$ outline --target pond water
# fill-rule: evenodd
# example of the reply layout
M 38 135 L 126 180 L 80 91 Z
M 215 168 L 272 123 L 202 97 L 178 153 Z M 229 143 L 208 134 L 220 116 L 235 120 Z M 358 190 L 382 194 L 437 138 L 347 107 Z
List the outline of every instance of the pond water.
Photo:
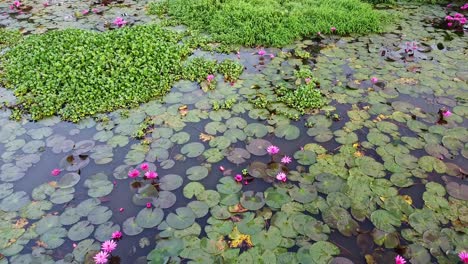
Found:
M 457 263 L 459 250 L 468 249 L 468 183 L 466 177 L 468 169 L 468 90 L 467 35 L 436 28 L 437 20 L 446 16 L 445 7 L 404 5 L 387 11 L 401 16 L 386 34 L 363 36 L 317 36 L 280 49 L 267 49 L 268 56 L 260 57 L 255 49 L 241 49 L 238 54 L 220 54 L 197 50 L 194 55 L 222 60 L 228 58 L 238 60 L 246 67 L 239 81 L 231 84 L 216 76 L 217 88 L 204 93 L 195 82 L 179 81 L 163 99 L 146 103 L 135 109 L 120 110 L 86 119 L 76 124 L 64 122 L 56 117 L 36 122 L 9 120 L 10 110 L 4 107 L 0 113 L 0 263 L 93 263 L 91 258 L 114 231 L 122 230 L 123 236 L 112 256 L 111 263 L 263 263 L 393 263 L 396 255 L 401 255 L 415 263 Z M 42 3 L 33 3 L 38 12 L 24 15 L 12 14 L 5 3 L 0 4 L 1 25 L 34 34 L 54 29 L 72 27 L 102 30 L 106 20 L 125 13 L 133 25 L 159 20 L 144 14 L 145 1 L 131 2 L 121 6 L 102 7 L 102 14 L 76 15 L 89 5 L 74 1 L 65 1 L 41 8 Z M 284 117 L 284 113 L 297 114 L 280 102 L 256 109 L 250 100 L 256 96 L 272 96 L 278 84 L 295 82 L 294 71 L 303 66 L 310 66 L 329 104 L 324 109 L 309 112 L 295 120 Z M 140 167 L 144 162 L 159 175 L 155 181 L 144 179 Z M 14 101 L 11 91 L 0 88 L 0 103 Z M 223 104 L 227 99 L 234 102 L 228 109 L 212 110 L 214 102 Z M 413 56 L 403 50 L 411 41 L 418 45 Z M 275 155 L 267 155 L 266 147 L 276 145 L 281 151 Z M 446 107 L 452 114 L 440 121 L 439 109 Z M 281 170 L 288 175 L 285 183 L 275 179 Z M 135 168 L 142 174 L 131 180 L 127 174 Z M 284 154 L 293 158 L 290 164 L 281 164 Z M 233 177 L 242 173 L 245 181 L 238 183 Z M 50 175 L 54 168 L 62 170 L 58 176 Z M 144 131 L 144 137 L 134 138 L 137 131 Z M 370 81 L 371 77 L 379 78 L 375 84 Z

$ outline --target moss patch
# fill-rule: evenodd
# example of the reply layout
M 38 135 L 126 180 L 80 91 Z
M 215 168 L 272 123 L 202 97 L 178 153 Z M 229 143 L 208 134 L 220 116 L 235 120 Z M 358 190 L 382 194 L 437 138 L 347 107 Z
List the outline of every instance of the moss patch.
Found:
M 4 86 L 13 89 L 19 100 L 15 108 L 18 112 L 31 114 L 33 120 L 57 114 L 66 120 L 77 121 L 86 116 L 101 112 L 107 112 L 118 108 L 135 106 L 166 94 L 174 82 L 180 79 L 193 69 L 184 69 L 184 60 L 198 44 L 192 39 L 182 42 L 184 35 L 165 30 L 155 25 L 139 26 L 111 31 L 107 33 L 98 33 L 71 29 L 53 32 L 42 35 L 30 36 L 7 52 L 2 61 Z M 229 79 L 238 77 L 239 72 L 228 72 Z M 212 69 L 209 74 L 213 74 L 216 69 Z
M 162 15 L 166 12 L 175 22 L 187 25 L 191 28 L 208 32 L 215 40 L 230 44 L 236 44 L 252 46 L 258 45 L 279 46 L 291 43 L 295 40 L 321 32 L 327 33 L 331 32 L 331 27 L 335 27 L 338 34 L 378 32 L 382 30 L 382 14 L 372 9 L 372 5 L 356 0 L 292 0 L 288 1 L 280 0 L 227 0 L 223 1 L 215 0 L 167 0 L 160 2 L 151 3 L 148 9 L 150 14 Z

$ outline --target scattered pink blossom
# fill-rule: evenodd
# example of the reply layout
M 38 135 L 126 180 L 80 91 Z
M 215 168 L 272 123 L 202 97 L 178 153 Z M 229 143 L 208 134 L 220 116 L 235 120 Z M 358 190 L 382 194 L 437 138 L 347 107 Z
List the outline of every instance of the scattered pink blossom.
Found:
M 447 25 L 448 27 L 452 27 L 453 23 L 452 22 L 448 22 Z
M 76 242 L 75 244 L 74 242 L 72 245 L 73 248 L 76 248 L 77 246 Z
M 240 59 L 241 55 L 239 51 L 236 52 L 237 59 Z
M 122 237 L 122 232 L 118 231 L 114 231 L 112 234 L 112 239 L 121 239 Z
M 86 9 L 81 11 L 82 15 L 87 15 L 89 13 L 89 9 Z
M 102 244 L 101 249 L 105 252 L 110 253 L 114 250 L 116 249 L 117 245 L 117 243 L 115 241 L 111 240 L 107 240 Z
M 119 208 L 119 212 L 123 212 L 124 210 L 124 208 Z
M 461 251 L 458 255 L 461 261 L 466 264 L 467 262 L 468 264 L 468 253 L 465 251 Z
M 96 264 L 104 264 L 108 262 L 108 260 L 109 254 L 106 252 L 100 251 L 102 252 L 97 253 L 93 258 Z
M 61 169 L 57 168 L 56 168 L 52 170 L 51 173 L 53 176 L 57 176 L 61 173 Z
M 206 79 L 209 83 L 210 82 L 214 80 L 215 76 L 211 74 L 207 76 Z
M 46 2 L 43 2 L 43 6 L 46 7 L 50 6 L 50 4 L 47 0 Z
M 284 172 L 280 172 L 276 175 L 276 179 L 283 182 L 286 182 L 287 178 L 286 174 Z
M 242 182 L 243 178 L 241 174 L 237 174 L 238 175 L 235 175 L 234 179 L 236 180 L 234 181 L 241 182 Z
M 133 178 L 135 178 L 139 176 L 140 174 L 140 172 L 136 169 L 134 169 L 128 172 L 128 177 Z
M 114 179 L 113 184 L 115 187 L 117 184 L 117 183 Z
M 288 156 L 284 156 L 281 160 L 281 163 L 286 164 L 288 164 L 292 162 L 292 158 Z
M 468 20 L 464 17 L 459 19 L 460 24 L 465 24 L 467 21 Z
M 376 84 L 378 82 L 378 78 L 377 77 L 373 77 L 370 79 L 372 84 Z
M 405 264 L 406 262 L 406 261 L 402 256 L 398 255 L 395 257 L 395 264 Z
M 269 55 L 271 59 L 275 58 L 275 55 L 273 54 L 271 54 Z
M 331 31 L 334 33 L 336 31 L 336 27 L 331 27 Z
M 318 34 L 316 35 L 321 36 L 321 32 L 320 31 L 316 33 Z
M 97 13 L 100 11 L 96 8 L 93 8 L 92 11 L 93 13 Z
M 459 8 L 462 10 L 464 10 L 468 9 L 468 3 L 465 4 Z
M 142 163 L 140 166 L 140 167 L 143 171 L 147 171 L 149 168 L 149 164 L 147 163 Z
M 448 15 L 445 17 L 446 22 L 447 21 L 452 21 L 454 18 L 452 16 Z
M 306 78 L 305 81 L 306 84 L 309 84 L 311 82 L 311 78 Z
M 248 185 L 249 183 L 246 179 L 244 182 L 244 185 Z
M 10 5 L 9 8 L 10 10 L 14 10 L 15 8 L 15 6 L 14 5 Z
M 224 170 L 226 169 L 222 166 L 219 166 L 219 170 L 222 172 L 226 171 Z
M 278 152 L 279 154 L 280 149 L 279 147 L 274 145 L 270 145 L 271 146 L 267 147 L 267 150 L 268 154 L 273 155 L 277 154 Z
M 447 111 L 443 111 L 443 113 L 442 113 L 444 117 L 450 117 L 452 114 L 453 113 L 449 110 L 445 110 Z
M 158 173 L 157 173 L 153 171 L 148 171 L 144 174 L 147 179 L 156 179 L 158 177 Z
M 267 53 L 266 52 L 263 48 L 259 50 L 258 53 L 259 56 L 263 56 Z
M 113 22 L 113 24 L 120 28 L 121 27 L 127 24 L 127 20 L 126 22 L 122 17 L 117 17 Z
M 455 13 L 454 18 L 460 18 L 464 17 L 464 15 L 460 13 Z
M 146 204 L 146 208 L 151 208 L 152 206 L 153 205 L 149 202 L 147 203 Z
M 18 8 L 23 4 L 19 1 L 14 1 L 13 4 L 16 8 Z

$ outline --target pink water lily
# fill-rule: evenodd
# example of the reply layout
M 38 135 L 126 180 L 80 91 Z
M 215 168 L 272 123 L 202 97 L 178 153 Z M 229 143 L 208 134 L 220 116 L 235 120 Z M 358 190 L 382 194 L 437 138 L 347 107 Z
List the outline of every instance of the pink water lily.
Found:
M 373 77 L 370 79 L 372 84 L 376 84 L 378 82 L 378 78 L 377 77 Z
M 143 163 L 140 165 L 140 169 L 144 170 L 142 171 L 147 171 L 149 168 L 149 164 L 147 163 Z
M 148 171 L 145 173 L 145 177 L 148 179 L 155 179 L 159 176 L 158 175 L 156 172 L 152 171 Z
M 279 147 L 274 145 L 270 145 L 271 146 L 267 147 L 267 150 L 268 154 L 273 155 L 277 154 L 278 152 L 279 154 L 280 149 Z
M 52 170 L 51 173 L 53 176 L 57 176 L 61 173 L 61 169 L 57 168 L 56 168 Z
M 123 212 L 124 210 L 124 208 L 119 208 L 119 212 Z
M 269 55 L 271 59 L 275 58 L 275 55 L 273 54 L 271 54 Z
M 465 4 L 459 8 L 462 10 L 464 10 L 468 9 L 468 3 Z
M 305 78 L 305 83 L 308 84 L 311 82 L 311 78 Z
M 444 112 L 442 113 L 444 117 L 450 117 L 452 114 L 453 113 L 449 110 L 444 110 L 446 111 L 442 111 Z
M 241 174 L 237 174 L 238 175 L 235 175 L 234 179 L 236 180 L 234 181 L 241 182 L 242 182 L 243 178 Z
M 106 241 L 102 244 L 101 249 L 105 252 L 111 253 L 112 251 L 116 249 L 117 245 L 118 244 L 114 241 L 112 240 L 108 240 Z
M 334 33 L 336 31 L 336 27 L 331 27 L 331 31 Z
M 468 253 L 465 251 L 461 251 L 458 255 L 460 259 L 464 264 L 468 263 Z
M 113 22 L 113 24 L 120 28 L 121 27 L 122 27 L 127 24 L 127 20 L 126 22 L 122 17 L 117 17 Z
M 398 255 L 395 257 L 395 264 L 405 264 L 406 262 L 406 261 L 402 256 Z
M 257 54 L 260 56 L 264 56 L 266 53 L 266 52 L 263 48 L 259 50 Z
M 128 172 L 128 177 L 133 178 L 135 178 L 139 176 L 140 174 L 140 172 L 136 169 L 134 169 Z
M 219 170 L 222 172 L 226 171 L 224 170 L 226 169 L 222 166 L 219 166 Z
M 214 80 L 215 76 L 211 74 L 207 76 L 206 79 L 209 83 L 210 82 Z
M 146 208 L 148 208 L 148 209 L 152 207 L 152 205 L 149 201 L 147 204 L 146 202 Z
M 118 231 L 114 231 L 112 234 L 112 239 L 116 239 L 117 240 L 122 238 L 122 232 Z
M 452 22 L 448 22 L 447 25 L 448 27 L 452 27 L 453 23 Z
M 89 13 L 89 9 L 86 9 L 81 11 L 82 15 L 87 15 Z
M 19 1 L 14 1 L 13 4 L 16 8 L 18 8 L 23 4 Z
M 98 253 L 93 257 L 93 258 L 96 264 L 104 264 L 108 262 L 108 260 L 109 254 L 106 252 L 102 251 Z
M 47 0 L 46 2 L 43 2 L 43 6 L 46 7 L 50 6 L 50 4 Z
M 286 182 L 287 178 L 286 174 L 284 172 L 280 172 L 276 175 L 276 179 L 283 182 Z
M 281 160 L 281 163 L 286 164 L 288 164 L 292 162 L 292 158 L 288 156 L 284 156 Z

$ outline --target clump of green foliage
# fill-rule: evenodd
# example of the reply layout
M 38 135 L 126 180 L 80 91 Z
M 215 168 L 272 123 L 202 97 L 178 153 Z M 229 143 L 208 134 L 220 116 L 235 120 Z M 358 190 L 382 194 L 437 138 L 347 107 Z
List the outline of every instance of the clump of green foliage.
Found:
M 149 4 L 148 13 L 162 16 L 165 12 L 172 20 L 186 25 L 190 28 L 210 33 L 213 39 L 228 44 L 234 44 L 252 46 L 260 45 L 275 46 L 282 46 L 304 37 L 314 35 L 318 32 L 331 32 L 331 27 L 336 27 L 337 34 L 380 32 L 385 21 L 382 13 L 372 9 L 372 5 L 356 0 L 266 0 L 262 1 L 252 0 L 163 0 Z
M 10 30 L 2 28 L 0 28 L 0 50 L 1 50 L 7 47 L 10 47 L 20 42 L 22 38 L 22 37 L 21 33 L 17 30 Z
M 318 108 L 322 107 L 325 103 L 325 102 L 321 93 L 316 87 L 315 82 L 308 82 L 310 83 L 300 85 L 294 89 L 290 89 L 283 87 L 277 90 L 278 95 L 279 93 L 278 101 L 285 103 L 288 106 L 297 110 L 303 115 L 307 109 Z
M 224 109 L 228 110 L 232 109 L 233 106 L 237 103 L 237 99 L 235 98 L 232 98 L 225 100 L 221 102 L 215 101 L 213 102 L 212 106 L 213 110 L 218 111 L 216 110 Z
M 201 82 L 206 80 L 208 75 L 213 74 L 217 72 L 222 73 L 226 81 L 232 81 L 237 80 L 242 73 L 244 68 L 243 65 L 238 62 L 228 59 L 225 60 L 220 63 L 218 61 L 206 59 L 201 57 L 197 57 L 184 62 L 183 78 L 188 80 Z
M 170 91 L 173 83 L 187 75 L 187 71 L 183 63 L 196 46 L 197 41 L 186 41 L 184 34 L 163 29 L 156 25 L 130 27 L 103 33 L 71 29 L 51 32 L 43 35 L 30 36 L 7 52 L 2 59 L 3 83 L 8 88 L 14 89 L 18 102 L 14 109 L 17 117 L 24 113 L 29 113 L 34 121 L 48 116 L 59 115 L 64 119 L 75 122 L 86 116 L 122 108 L 132 107 L 164 95 Z M 206 73 L 205 65 L 198 65 L 196 69 Z M 209 66 L 216 65 L 216 62 L 205 62 Z

